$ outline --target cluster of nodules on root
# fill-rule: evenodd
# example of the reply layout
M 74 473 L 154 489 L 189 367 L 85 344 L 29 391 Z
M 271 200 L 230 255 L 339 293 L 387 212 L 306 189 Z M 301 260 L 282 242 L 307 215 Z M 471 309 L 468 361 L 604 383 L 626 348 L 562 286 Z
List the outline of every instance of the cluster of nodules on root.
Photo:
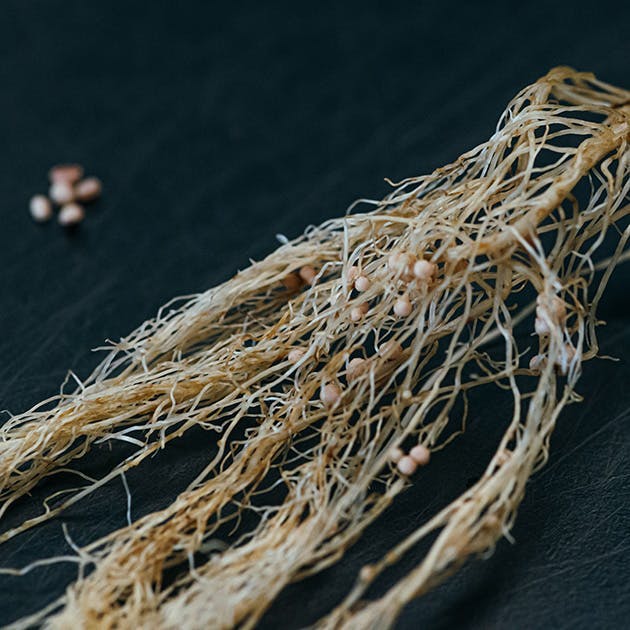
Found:
M 437 267 L 435 263 L 422 258 L 418 259 L 414 254 L 406 252 L 393 252 L 389 255 L 388 267 L 397 278 L 407 283 L 413 283 L 417 287 L 428 287 L 433 280 L 437 271 Z M 317 270 L 309 264 L 300 268 L 299 272 L 291 274 L 284 279 L 283 283 L 288 290 L 298 290 L 303 284 L 312 285 L 315 281 L 318 274 Z M 372 281 L 368 274 L 358 266 L 354 265 L 348 269 L 347 276 L 348 285 L 353 286 L 358 293 L 363 293 L 369 290 L 372 285 Z M 400 319 L 408 317 L 413 311 L 413 304 L 409 292 L 404 292 L 398 297 L 393 306 L 393 314 Z M 370 307 L 368 302 L 362 302 L 350 309 L 350 318 L 354 323 L 362 320 L 369 311 Z
M 391 309 L 396 318 L 403 319 L 410 316 L 414 309 L 414 296 L 425 294 L 428 288 L 434 280 L 437 272 L 437 265 L 433 262 L 404 251 L 396 251 L 389 254 L 388 261 L 389 272 L 407 288 L 397 297 Z M 406 455 L 398 446 L 390 454 L 390 458 L 402 475 L 412 475 L 418 467 L 428 464 L 430 453 L 426 446 L 418 444 Z M 295 291 L 305 285 L 314 285 L 319 273 L 312 265 L 306 265 L 284 279 L 283 284 L 288 290 Z M 359 266 L 353 265 L 347 269 L 346 278 L 348 285 L 359 294 L 366 293 L 373 285 L 373 278 Z M 321 402 L 328 408 L 333 408 L 339 404 L 343 396 L 343 390 L 338 382 L 323 382 L 319 393 Z M 347 381 L 351 382 L 368 373 L 370 368 L 370 358 L 355 357 L 349 360 L 345 373 Z M 386 361 L 396 361 L 401 355 L 404 349 L 396 340 L 389 340 L 380 345 L 377 351 L 377 356 Z M 370 310 L 370 303 L 366 301 L 349 306 L 349 317 L 355 323 L 360 322 Z M 307 355 L 307 349 L 297 347 L 290 350 L 287 357 L 290 363 L 297 364 Z M 412 392 L 404 391 L 403 398 L 410 398 Z
M 539 294 L 536 301 L 536 308 L 535 331 L 541 341 L 547 338 L 557 329 L 562 330 L 567 318 L 567 313 L 566 302 L 556 295 Z M 571 344 L 564 343 L 564 353 L 554 361 L 554 369 L 559 373 L 563 375 L 567 374 L 569 365 L 575 355 L 575 350 Z M 547 363 L 547 358 L 544 354 L 540 353 L 531 358 L 529 366 L 532 371 L 539 372 L 543 370 Z
M 85 212 L 84 205 L 95 200 L 101 195 L 102 189 L 101 181 L 95 177 L 83 177 L 85 169 L 79 164 L 60 164 L 51 168 L 49 172 L 50 187 L 48 196 L 42 194 L 38 194 L 32 197 L 29 204 L 29 209 L 32 219 L 40 223 L 48 222 L 54 216 L 54 204 L 60 208 L 57 217 L 58 222 L 61 226 L 69 228 L 79 224 L 85 219 Z

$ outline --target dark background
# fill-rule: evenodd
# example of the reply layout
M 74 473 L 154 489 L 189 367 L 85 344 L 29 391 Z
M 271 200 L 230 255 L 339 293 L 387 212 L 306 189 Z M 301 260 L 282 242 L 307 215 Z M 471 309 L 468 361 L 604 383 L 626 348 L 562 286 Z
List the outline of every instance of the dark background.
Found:
M 384 176 L 395 179 L 428 172 L 489 137 L 505 104 L 519 89 L 560 63 L 595 72 L 601 79 L 629 88 L 628 3 L 425 3 L 288 3 L 265 8 L 259 3 L 168 2 L 96 2 L 5 0 L 0 9 L 0 407 L 18 413 L 57 390 L 69 367 L 85 377 L 98 358 L 89 349 L 128 333 L 171 297 L 205 290 L 275 247 L 275 233 L 297 236 L 305 226 L 339 214 L 358 196 L 379 197 L 387 192 Z M 472 562 L 445 585 L 405 609 L 400 628 L 588 628 L 621 627 L 630 614 L 630 508 L 627 471 L 630 453 L 630 336 L 625 279 L 629 270 L 619 268 L 599 314 L 609 323 L 600 333 L 602 352 L 621 359 L 586 364 L 579 390 L 586 400 L 565 410 L 554 437 L 549 465 L 531 481 L 513 533 L 516 545 L 503 540 L 490 560 Z M 342 597 L 362 563 L 377 558 L 423 519 L 461 491 L 482 472 L 510 405 L 490 391 L 477 401 L 467 435 L 434 458 L 434 465 L 332 570 L 287 589 L 261 625 L 271 628 L 291 628 L 315 621 Z M 58 161 L 79 161 L 105 182 L 105 193 L 76 234 L 69 236 L 56 224 L 34 225 L 26 211 L 29 196 L 46 190 L 46 170 Z M 134 517 L 165 505 L 208 460 L 203 440 L 183 441 L 129 477 Z M 33 611 L 60 593 L 76 573 L 73 565 L 57 565 L 17 578 L 0 577 L 0 625 Z M 79 545 L 125 523 L 125 494 L 116 482 L 62 518 Z M 68 552 L 58 520 L 1 547 L 0 563 L 20 567 L 33 559 Z M 5 522 L 8 527 L 39 511 L 40 500 L 68 481 L 55 477 L 13 508 Z M 110 455 L 96 452 L 82 467 L 98 475 Z M 381 593 L 398 574 L 390 573 L 379 582 L 373 594 Z M 420 560 L 420 549 L 406 567 Z

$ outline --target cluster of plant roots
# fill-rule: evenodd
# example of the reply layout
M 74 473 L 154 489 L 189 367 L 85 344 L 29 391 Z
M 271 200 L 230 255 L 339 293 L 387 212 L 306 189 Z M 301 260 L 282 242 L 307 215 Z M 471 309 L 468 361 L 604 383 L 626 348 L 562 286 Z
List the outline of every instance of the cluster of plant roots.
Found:
M 44 623 L 56 628 L 99 627 L 214 628 L 254 626 L 286 585 L 332 565 L 416 477 L 400 472 L 395 449 L 421 445 L 432 452 L 445 446 L 465 421 L 467 395 L 473 388 L 502 386 L 513 398 L 512 415 L 483 475 L 475 484 L 392 548 L 381 560 L 361 568 L 354 586 L 318 624 L 319 628 L 392 626 L 404 605 L 435 586 L 473 554 L 488 552 L 511 528 L 528 479 L 547 459 L 550 436 L 562 408 L 574 399 L 582 362 L 597 355 L 596 307 L 612 269 L 622 256 L 629 234 L 622 220 L 628 213 L 630 93 L 568 68 L 555 68 L 511 101 L 490 139 L 432 174 L 401 181 L 383 201 L 361 201 L 344 216 L 314 227 L 216 288 L 170 304 L 110 349 L 96 370 L 75 388 L 6 421 L 0 429 L 0 516 L 47 476 L 89 455 L 94 444 L 125 439 L 135 450 L 100 479 L 45 507 L 40 515 L 0 534 L 1 543 L 55 516 L 195 427 L 217 433 L 217 445 L 199 476 L 167 506 L 75 551 L 80 573 L 61 598 L 15 627 Z M 375 600 L 365 596 L 375 578 L 425 537 L 432 542 L 418 564 Z M 218 536 L 230 522 L 236 532 L 247 513 L 256 516 L 255 525 L 227 541 Z M 594 256 L 608 232 L 615 242 L 615 253 L 600 267 Z M 268 505 L 259 497 L 271 487 L 282 488 L 281 499 Z M 193 559 L 200 550 L 210 551 L 202 562 Z M 400 299 L 411 308 L 394 310 Z M 177 567 L 174 581 L 163 577 Z M 430 262 L 416 273 L 415 262 Z

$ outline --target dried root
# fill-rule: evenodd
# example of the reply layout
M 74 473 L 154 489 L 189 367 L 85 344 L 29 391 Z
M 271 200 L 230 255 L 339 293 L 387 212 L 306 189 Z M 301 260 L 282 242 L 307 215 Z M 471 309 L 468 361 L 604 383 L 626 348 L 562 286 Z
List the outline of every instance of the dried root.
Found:
M 444 579 L 472 555 L 489 551 L 511 528 L 529 476 L 546 461 L 550 436 L 562 408 L 577 397 L 574 391 L 582 362 L 597 355 L 595 310 L 611 271 L 622 256 L 630 231 L 622 229 L 629 189 L 630 93 L 568 68 L 557 68 L 515 96 L 490 140 L 428 176 L 407 179 L 368 213 L 352 213 L 314 228 L 220 286 L 165 309 L 111 349 L 96 371 L 71 394 L 63 394 L 11 419 L 0 428 L 0 515 L 46 476 L 88 454 L 96 441 L 127 440 L 138 449 L 100 480 L 36 518 L 0 535 L 2 542 L 55 515 L 194 427 L 218 432 L 218 451 L 198 478 L 168 506 L 78 550 L 82 572 L 60 601 L 16 627 L 43 620 L 52 627 L 253 627 L 285 585 L 332 565 L 408 484 L 417 465 L 428 465 L 428 452 L 444 447 L 465 419 L 468 390 L 497 384 L 513 394 L 513 416 L 481 480 L 395 547 L 380 562 L 364 567 L 347 597 L 318 624 L 323 628 L 392 626 L 404 605 Z M 423 561 L 377 600 L 364 601 L 366 589 L 380 573 L 431 532 L 436 537 Z M 596 274 L 593 257 L 611 226 L 619 244 L 604 273 Z M 217 531 L 249 513 L 258 515 L 257 526 L 218 546 Z M 284 500 L 263 507 L 253 497 L 271 485 L 284 487 Z M 538 347 L 530 359 L 514 330 L 530 330 Z M 217 551 L 193 567 L 193 553 L 215 546 Z M 182 568 L 174 583 L 163 580 L 166 569 Z

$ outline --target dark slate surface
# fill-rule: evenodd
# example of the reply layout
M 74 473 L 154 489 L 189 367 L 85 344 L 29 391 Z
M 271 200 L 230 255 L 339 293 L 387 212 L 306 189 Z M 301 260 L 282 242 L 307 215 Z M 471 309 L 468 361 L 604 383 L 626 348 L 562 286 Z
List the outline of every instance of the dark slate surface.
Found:
M 261 3 L 102 2 L 5 0 L 0 10 L 0 300 L 0 406 L 17 413 L 54 392 L 70 367 L 84 376 L 98 359 L 88 350 L 133 329 L 172 296 L 204 290 L 274 248 L 276 232 L 295 236 L 307 225 L 339 214 L 358 196 L 380 197 L 388 190 L 383 181 L 429 171 L 487 138 L 506 102 L 520 88 L 558 63 L 593 70 L 603 79 L 629 87 L 628 4 L 619 2 L 557 3 L 356 3 L 309 2 L 263 8 Z M 513 533 L 517 544 L 501 542 L 491 560 L 474 562 L 434 593 L 409 605 L 399 622 L 399 628 L 616 628 L 630 615 L 630 509 L 627 468 L 630 457 L 630 339 L 625 267 L 617 271 L 600 313 L 610 324 L 601 333 L 603 351 L 621 358 L 617 363 L 600 361 L 586 366 L 580 388 L 586 402 L 566 410 L 553 437 L 550 463 L 530 484 Z M 432 511 L 460 492 L 482 471 L 508 409 L 506 401 L 489 391 L 474 410 L 469 434 L 436 458 L 431 469 L 333 570 L 288 588 L 261 624 L 268 628 L 295 628 L 315 620 L 337 602 L 363 562 L 376 558 Z M 25 209 L 30 195 L 45 188 L 45 174 L 51 162 L 79 160 L 105 181 L 106 192 L 78 233 L 69 238 L 56 225 L 34 226 Z M 129 476 L 135 516 L 164 505 L 202 467 L 209 446 L 201 439 L 187 439 Z M 35 610 L 60 593 L 76 572 L 70 565 L 39 569 L 22 578 L 0 577 L 0 625 Z M 125 523 L 125 498 L 121 484 L 112 484 L 64 517 L 74 541 L 82 543 Z M 57 520 L 0 548 L 3 566 L 21 566 L 35 558 L 68 551 Z M 54 478 L 13 508 L 5 520 L 5 527 L 35 513 L 42 499 L 68 480 Z M 98 450 L 82 467 L 97 474 L 112 455 Z M 381 593 L 398 574 L 387 574 L 374 591 Z

